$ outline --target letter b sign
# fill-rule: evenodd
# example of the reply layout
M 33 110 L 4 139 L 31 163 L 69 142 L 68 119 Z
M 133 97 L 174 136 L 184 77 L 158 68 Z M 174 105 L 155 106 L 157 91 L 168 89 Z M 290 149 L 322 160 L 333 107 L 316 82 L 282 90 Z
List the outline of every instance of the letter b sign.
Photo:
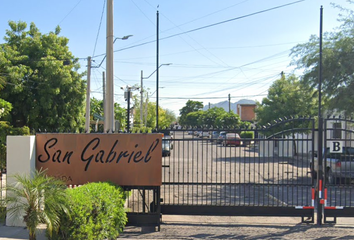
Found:
M 330 143 L 329 141 L 330 151 L 332 153 L 340 153 L 342 152 L 343 142 L 341 141 L 331 141 Z

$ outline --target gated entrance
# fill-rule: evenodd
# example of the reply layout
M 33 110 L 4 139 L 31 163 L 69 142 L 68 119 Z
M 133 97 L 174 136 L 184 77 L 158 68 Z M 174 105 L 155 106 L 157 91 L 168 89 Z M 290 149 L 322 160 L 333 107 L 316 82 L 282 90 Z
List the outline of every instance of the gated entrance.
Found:
M 161 214 L 210 215 L 245 216 L 300 216 L 304 222 L 313 222 L 314 210 L 314 182 L 310 175 L 309 161 L 311 157 L 309 153 L 314 149 L 314 119 L 299 118 L 280 121 L 268 127 L 253 129 L 219 129 L 215 130 L 205 129 L 174 130 L 171 142 L 173 149 L 170 155 L 163 158 L 161 197 L 163 201 L 161 205 Z M 238 138 L 230 141 L 221 137 L 227 133 L 233 133 Z M 239 135 L 243 136 L 249 133 L 252 137 L 238 139 Z
M 139 186 L 125 189 L 131 192 L 127 202 L 129 224 L 160 226 L 160 214 L 251 216 L 290 216 L 301 217 L 302 222 L 314 222 L 314 210 L 323 210 L 324 223 L 335 223 L 338 217 L 354 217 L 354 121 L 335 117 L 325 119 L 324 123 L 323 174 L 323 181 L 318 186 L 317 174 L 318 168 L 317 155 L 318 145 L 316 124 L 314 119 L 305 118 L 287 119 L 275 122 L 267 127 L 248 129 L 174 129 L 165 132 L 170 132 L 172 138 L 164 137 L 164 143 L 162 163 L 162 186 L 151 187 L 147 186 Z M 0 180 L 0 198 L 5 197 L 4 182 Z

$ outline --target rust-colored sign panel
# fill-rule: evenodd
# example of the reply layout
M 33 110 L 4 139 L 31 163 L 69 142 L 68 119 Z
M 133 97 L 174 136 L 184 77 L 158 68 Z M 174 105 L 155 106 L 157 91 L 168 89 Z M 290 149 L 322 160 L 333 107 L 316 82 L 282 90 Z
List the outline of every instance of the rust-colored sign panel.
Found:
M 36 169 L 48 169 L 46 174 L 60 178 L 65 181 L 69 185 L 80 185 L 89 182 L 110 181 L 121 186 L 160 186 L 162 183 L 162 138 L 161 134 L 36 134 Z

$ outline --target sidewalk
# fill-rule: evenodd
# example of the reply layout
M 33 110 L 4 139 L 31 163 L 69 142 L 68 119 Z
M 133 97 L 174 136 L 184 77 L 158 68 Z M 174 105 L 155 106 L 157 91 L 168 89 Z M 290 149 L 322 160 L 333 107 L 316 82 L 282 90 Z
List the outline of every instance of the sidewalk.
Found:
M 24 227 L 10 227 L 2 225 L 0 225 L 0 240 L 12 240 L 29 239 L 27 229 Z M 37 240 L 46 240 L 45 233 L 44 229 L 42 228 L 43 229 L 38 229 L 37 238 Z
M 137 227 L 127 227 L 118 239 L 215 239 L 287 239 L 347 239 L 354 239 L 354 218 L 337 218 L 337 225 L 327 224 L 319 227 L 315 224 L 302 224 L 300 218 L 284 217 L 228 217 L 206 216 L 187 216 L 165 215 L 163 219 L 160 232 L 149 232 L 144 229 Z M 12 227 L 0 226 L 0 240 L 11 240 L 28 239 L 28 234 L 26 229 L 22 227 Z M 43 229 L 37 236 L 37 240 L 46 240 Z

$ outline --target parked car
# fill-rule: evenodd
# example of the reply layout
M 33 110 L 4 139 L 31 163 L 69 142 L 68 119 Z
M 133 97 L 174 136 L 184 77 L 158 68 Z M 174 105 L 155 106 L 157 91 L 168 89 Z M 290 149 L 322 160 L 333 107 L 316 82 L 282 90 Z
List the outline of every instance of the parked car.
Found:
M 210 134 L 208 133 L 210 132 L 203 131 L 199 133 L 198 137 L 201 138 L 208 138 Z
M 234 133 L 227 133 L 224 140 L 223 140 L 222 144 L 223 146 L 227 146 L 231 145 L 240 146 L 241 144 L 241 139 L 239 135 L 240 134 Z
M 217 141 L 218 138 L 220 133 L 217 131 L 212 131 L 210 135 L 210 141 L 212 142 Z
M 226 134 L 226 132 L 225 131 L 221 131 L 219 134 L 217 141 L 217 143 L 222 143 L 224 141 Z
M 168 142 L 170 146 L 170 150 L 174 149 L 173 148 L 173 140 L 172 142 L 173 136 L 171 135 L 164 135 L 162 139 L 164 139 L 162 140 Z
M 331 153 L 329 148 L 325 149 L 323 153 L 324 159 L 323 166 L 325 163 L 325 182 L 332 184 L 336 183 L 340 183 L 342 179 L 346 180 L 350 180 L 354 179 L 354 147 L 343 147 L 341 153 Z M 315 150 L 314 155 L 314 166 L 312 169 L 312 158 L 310 161 L 310 167 L 311 173 L 313 178 L 317 178 L 318 168 L 318 162 L 317 153 Z
M 170 156 L 170 152 L 171 154 L 170 149 L 171 151 L 169 140 L 163 139 L 162 140 L 162 155 L 163 157 L 168 156 Z

